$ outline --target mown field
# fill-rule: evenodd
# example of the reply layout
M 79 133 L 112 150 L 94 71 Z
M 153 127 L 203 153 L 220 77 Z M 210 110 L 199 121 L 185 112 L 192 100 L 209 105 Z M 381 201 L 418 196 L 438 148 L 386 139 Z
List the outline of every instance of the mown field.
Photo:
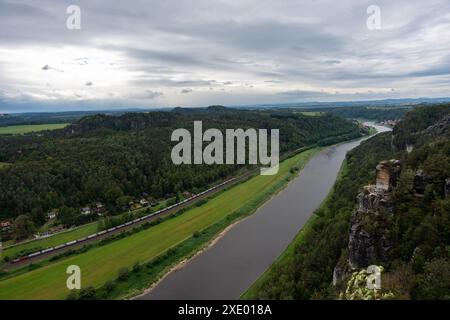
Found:
M 250 202 L 265 190 L 269 189 L 281 181 L 289 174 L 289 170 L 295 166 L 303 166 L 320 148 L 314 148 L 296 155 L 282 162 L 278 174 L 273 176 L 257 176 L 230 189 L 220 194 L 202 206 L 191 209 L 181 215 L 148 229 L 103 246 L 94 248 L 84 253 L 61 260 L 35 270 L 4 280 L 0 282 L 0 299 L 64 299 L 69 293 L 66 284 L 67 275 L 66 270 L 69 265 L 77 265 L 82 269 L 82 287 L 92 286 L 99 287 L 107 281 L 116 279 L 120 269 L 124 267 L 130 268 L 137 262 L 145 262 L 150 260 L 192 236 L 197 231 L 202 230 L 223 219 L 229 214 Z
M 301 114 L 307 116 L 311 116 L 315 117 L 324 115 L 324 113 L 323 112 L 309 111 L 301 111 L 303 112 L 298 112 Z
M 65 127 L 69 124 L 66 123 L 62 124 L 50 124 L 28 125 L 16 125 L 12 126 L 0 127 L 0 135 L 9 134 L 24 134 L 33 132 L 37 132 L 47 130 L 51 130 L 60 129 Z

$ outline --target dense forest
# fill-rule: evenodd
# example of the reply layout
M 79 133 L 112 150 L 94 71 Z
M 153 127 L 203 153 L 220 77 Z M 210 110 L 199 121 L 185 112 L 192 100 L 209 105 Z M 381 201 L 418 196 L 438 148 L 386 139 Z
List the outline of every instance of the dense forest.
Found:
M 0 169 L 0 218 L 16 218 L 22 215 L 29 216 L 37 227 L 46 221 L 46 213 L 53 209 L 60 209 L 60 218 L 65 220 L 67 225 L 80 222 L 76 218 L 81 207 L 99 202 L 103 203 L 110 214 L 119 213 L 126 208 L 130 200 L 142 197 L 149 199 L 162 199 L 185 191 L 196 192 L 243 169 L 243 165 L 174 165 L 171 160 L 171 149 L 176 143 L 171 141 L 171 134 L 174 129 L 185 128 L 192 132 L 194 119 L 202 121 L 204 130 L 208 128 L 235 128 L 280 129 L 280 153 L 284 154 L 302 147 L 319 144 L 326 144 L 357 137 L 365 130 L 354 123 L 332 115 L 309 117 L 283 111 L 240 111 L 216 106 L 197 110 L 177 108 L 170 112 L 128 113 L 118 116 L 100 114 L 82 118 L 64 129 L 29 135 L 0 137 L 0 162 L 11 164 Z
M 318 218 L 313 222 L 311 231 L 295 249 L 293 254 L 284 258 L 274 265 L 263 281 L 257 284 L 250 298 L 267 299 L 331 299 L 342 298 L 347 284 L 346 280 L 332 285 L 335 267 L 348 264 L 349 254 L 349 241 L 356 205 L 356 198 L 362 187 L 375 181 L 376 167 L 380 161 L 395 158 L 401 162 L 401 172 L 393 189 L 392 212 L 385 213 L 381 208 L 375 215 L 366 214 L 361 223 L 366 241 L 375 239 L 373 244 L 375 251 L 381 247 L 388 253 L 384 259 L 374 253 L 375 258 L 367 263 L 381 265 L 384 269 L 382 280 L 382 289 L 390 299 L 450 299 L 450 105 L 419 108 L 408 113 L 403 121 L 390 133 L 378 134 L 347 154 L 345 166 L 328 199 L 316 212 Z M 405 147 L 407 142 L 412 146 L 407 153 Z M 366 251 L 372 248 L 361 248 Z

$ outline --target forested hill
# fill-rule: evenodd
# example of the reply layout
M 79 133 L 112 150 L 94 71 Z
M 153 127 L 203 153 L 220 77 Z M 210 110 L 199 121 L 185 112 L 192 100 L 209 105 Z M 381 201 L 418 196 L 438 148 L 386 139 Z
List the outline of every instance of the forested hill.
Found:
M 317 144 L 326 144 L 359 136 L 362 129 L 354 123 L 332 115 L 309 117 L 287 112 L 274 112 L 238 111 L 215 107 L 197 111 L 175 110 L 171 112 L 130 113 L 119 116 L 96 115 L 83 118 L 62 130 L 22 136 L 0 136 L 0 163 L 11 164 L 0 169 L 0 218 L 29 215 L 38 226 L 46 221 L 45 215 L 48 210 L 69 207 L 79 214 L 79 208 L 99 201 L 105 204 L 109 213 L 122 212 L 130 200 L 145 196 L 152 199 L 159 199 L 186 191 L 194 192 L 236 173 L 240 166 L 222 165 L 190 165 L 176 166 L 172 164 L 170 155 L 173 144 L 170 140 L 172 131 L 177 128 L 185 128 L 192 130 L 194 120 L 202 120 L 204 128 L 253 128 L 280 129 L 280 147 L 282 154 L 301 147 Z
M 366 141 L 349 153 L 346 158 L 346 165 L 329 198 L 316 213 L 318 217 L 311 225 L 304 236 L 296 240 L 294 250 L 277 263 L 249 294 L 248 298 L 271 299 L 368 299 L 375 297 L 374 291 L 367 290 L 364 270 L 370 265 L 377 265 L 384 268 L 381 278 L 381 289 L 377 294 L 377 298 L 397 299 L 450 299 L 450 105 L 418 108 L 408 113 L 403 121 L 394 128 L 393 133 L 383 133 Z M 387 166 L 389 191 L 378 190 L 374 185 L 377 170 L 384 170 L 384 166 L 377 166 L 382 161 Z M 397 168 L 389 169 L 393 162 Z

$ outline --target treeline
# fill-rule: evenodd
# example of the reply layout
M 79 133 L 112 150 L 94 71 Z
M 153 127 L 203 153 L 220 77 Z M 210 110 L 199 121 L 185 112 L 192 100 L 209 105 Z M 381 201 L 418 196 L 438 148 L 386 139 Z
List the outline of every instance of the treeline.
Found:
M 46 212 L 55 208 L 64 208 L 62 218 L 74 219 L 75 211 L 85 205 L 102 202 L 110 214 L 121 212 L 131 200 L 143 196 L 155 199 L 164 198 L 186 191 L 196 191 L 235 173 L 244 166 L 235 165 L 189 165 L 177 166 L 172 163 L 170 155 L 174 143 L 170 141 L 172 130 L 185 127 L 192 132 L 194 119 L 203 121 L 203 128 L 217 128 L 221 130 L 228 128 L 243 128 L 280 129 L 280 153 L 284 153 L 337 136 L 358 136 L 361 130 L 356 124 L 332 115 L 325 115 L 321 117 L 307 117 L 288 112 L 270 111 L 261 112 L 251 111 L 239 111 L 221 108 L 210 108 L 201 110 L 176 110 L 172 112 L 131 113 L 119 116 L 97 115 L 84 118 L 63 129 L 34 135 L 0 137 L 0 162 L 13 164 L 0 170 L 0 218 L 13 218 L 26 214 L 38 225 L 44 224 Z
M 310 231 L 295 248 L 294 253 L 286 257 L 274 265 L 263 281 L 259 283 L 247 298 L 262 299 L 336 299 L 345 288 L 332 286 L 333 271 L 340 259 L 346 259 L 349 235 L 350 219 L 356 204 L 355 200 L 360 188 L 375 181 L 375 166 L 382 160 L 395 158 L 401 160 L 402 169 L 398 184 L 393 191 L 394 201 L 394 211 L 392 217 L 387 217 L 385 226 L 381 232 L 388 233 L 393 241 L 388 261 L 383 263 L 385 270 L 382 279 L 382 289 L 393 293 L 393 299 L 450 299 L 450 199 L 448 187 L 450 172 L 450 123 L 447 119 L 450 107 L 428 107 L 410 112 L 400 126 L 395 128 L 394 133 L 407 128 L 409 133 L 420 137 L 421 144 L 416 144 L 413 150 L 409 153 L 404 150 L 393 151 L 391 143 L 393 136 L 389 133 L 383 133 L 367 141 L 348 153 L 342 175 L 337 181 L 329 198 L 315 213 L 319 216 L 313 223 Z M 417 183 L 413 177 L 421 169 L 426 181 L 423 195 L 417 195 Z M 378 227 L 375 222 L 371 224 L 375 232 Z M 434 130 L 435 136 L 429 133 Z
M 98 111 L 68 111 L 66 112 L 35 112 L 16 114 L 12 114 L 0 115 L 0 127 L 6 126 L 19 125 L 45 124 L 64 123 L 69 123 L 74 122 L 78 120 L 83 117 L 94 115 L 98 113 Z M 113 110 L 109 111 L 103 112 L 110 115 L 119 115 L 124 113 L 127 111 L 116 111 Z
M 298 109 L 301 111 L 324 112 L 340 116 L 345 118 L 362 119 L 377 121 L 394 120 L 402 119 L 408 111 L 412 109 L 412 107 L 380 106 L 356 106 L 352 107 L 330 107 L 322 108 Z

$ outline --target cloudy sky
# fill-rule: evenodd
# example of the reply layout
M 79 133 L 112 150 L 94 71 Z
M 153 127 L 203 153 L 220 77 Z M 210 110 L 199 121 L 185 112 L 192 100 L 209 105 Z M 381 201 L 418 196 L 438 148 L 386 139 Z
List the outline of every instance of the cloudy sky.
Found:
M 331 101 L 416 97 L 450 97 L 450 0 L 423 1 L 355 0 L 336 1 L 320 0 L 220 0 L 96 1 L 0 0 L 0 112 L 137 107 L 200 106 L 215 104 L 233 105 L 284 102 Z M 81 8 L 81 30 L 67 29 L 67 7 L 74 4 Z M 366 11 L 371 4 L 380 7 L 380 29 L 367 28 L 367 19 L 374 16 Z

